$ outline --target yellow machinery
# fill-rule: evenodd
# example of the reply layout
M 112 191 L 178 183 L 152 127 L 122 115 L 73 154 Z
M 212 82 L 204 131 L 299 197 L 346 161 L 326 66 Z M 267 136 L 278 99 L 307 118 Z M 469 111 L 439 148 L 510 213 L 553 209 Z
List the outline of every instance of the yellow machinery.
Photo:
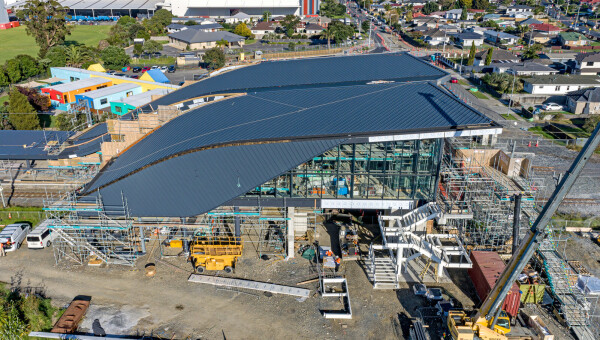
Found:
M 227 273 L 231 273 L 238 258 L 242 255 L 243 247 L 242 243 L 238 238 L 226 236 L 217 236 L 213 237 L 198 237 L 190 244 L 190 260 L 197 273 L 202 273 L 206 270 L 223 270 Z
M 510 334 L 510 322 L 501 307 L 513 283 L 532 257 L 538 246 L 543 240 L 545 236 L 545 229 L 550 223 L 552 217 L 597 147 L 600 143 L 600 124 L 598 124 L 586 143 L 570 167 L 556 187 L 554 192 L 545 205 L 530 229 L 519 245 L 494 286 L 475 315 L 469 318 L 464 311 L 450 311 L 448 315 L 447 324 L 451 335 L 454 340 L 468 340 L 472 339 L 495 340 L 503 340 L 518 337 L 514 334 Z

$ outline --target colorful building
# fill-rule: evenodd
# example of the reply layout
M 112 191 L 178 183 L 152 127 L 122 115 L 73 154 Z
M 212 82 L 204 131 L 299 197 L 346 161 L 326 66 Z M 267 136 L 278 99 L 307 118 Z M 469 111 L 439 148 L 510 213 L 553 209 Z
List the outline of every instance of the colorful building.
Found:
M 117 115 L 124 115 L 137 108 L 150 103 L 153 99 L 166 94 L 172 91 L 171 90 L 165 89 L 157 89 L 120 99 L 115 101 L 110 101 L 111 112 Z
M 88 108 L 96 110 L 100 110 L 107 107 L 110 107 L 110 102 L 138 94 L 142 93 L 142 89 L 139 85 L 127 83 L 123 83 L 105 88 L 76 95 L 76 101 L 78 104 L 83 102 L 87 103 Z
M 125 83 L 135 84 L 140 86 L 144 92 L 147 91 L 160 88 L 174 90 L 179 88 L 179 86 L 168 84 L 159 83 L 126 77 L 116 76 L 105 73 L 70 67 L 51 67 L 51 73 L 52 77 L 56 77 L 64 79 L 67 81 L 73 81 L 90 78 L 102 78 L 109 81 L 114 85 Z
M 88 78 L 57 85 L 47 87 L 42 89 L 42 93 L 49 95 L 52 104 L 61 110 L 67 110 L 70 104 L 76 101 L 76 95 L 79 94 L 92 91 L 111 86 L 112 82 L 109 80 L 101 78 Z
M 94 64 L 93 64 L 88 67 L 87 70 L 91 71 L 102 72 L 106 72 L 106 70 L 103 66 L 98 63 Z
M 144 73 L 139 79 L 151 82 L 164 83 L 170 83 L 169 79 L 165 76 L 163 72 L 157 69 L 152 69 L 154 70 L 149 70 L 145 72 Z
M 301 3 L 301 14 L 305 16 L 310 15 L 317 15 L 319 11 L 320 1 L 318 0 L 302 0 Z

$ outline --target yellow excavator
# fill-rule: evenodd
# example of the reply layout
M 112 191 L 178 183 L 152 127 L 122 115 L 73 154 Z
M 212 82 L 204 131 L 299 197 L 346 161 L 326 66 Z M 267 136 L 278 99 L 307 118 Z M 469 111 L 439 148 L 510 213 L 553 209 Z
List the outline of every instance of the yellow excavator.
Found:
M 446 322 L 453 340 L 460 340 L 482 339 L 487 340 L 506 340 L 511 338 L 510 320 L 501 307 L 513 283 L 534 254 L 539 244 L 545 237 L 545 229 L 560 204 L 576 180 L 594 151 L 600 143 L 600 124 L 598 124 L 588 140 L 574 161 L 557 186 L 553 194 L 545 205 L 523 241 L 519 246 L 480 308 L 474 316 L 469 316 L 463 311 L 450 311 Z

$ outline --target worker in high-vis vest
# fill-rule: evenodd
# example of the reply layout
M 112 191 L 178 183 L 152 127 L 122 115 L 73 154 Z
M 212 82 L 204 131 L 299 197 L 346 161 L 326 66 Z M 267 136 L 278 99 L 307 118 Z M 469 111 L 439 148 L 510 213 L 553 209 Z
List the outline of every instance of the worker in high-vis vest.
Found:
M 6 253 L 4 248 L 4 244 L 2 243 L 0 243 L 0 256 L 6 256 Z

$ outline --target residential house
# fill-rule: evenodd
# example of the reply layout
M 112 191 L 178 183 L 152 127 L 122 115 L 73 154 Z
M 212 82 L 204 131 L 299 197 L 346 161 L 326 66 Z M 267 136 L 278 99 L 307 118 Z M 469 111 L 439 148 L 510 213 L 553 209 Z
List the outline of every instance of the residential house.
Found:
M 495 63 L 490 65 L 493 69 L 493 73 L 505 73 L 520 76 L 533 76 L 552 75 L 557 74 L 560 72 L 550 67 L 539 63 L 531 62 L 521 62 L 519 63 Z
M 228 42 L 229 47 L 236 46 L 242 47 L 244 44 L 245 38 L 227 31 L 207 32 L 193 29 L 189 29 L 168 35 L 171 46 L 184 50 L 188 48 L 193 50 L 200 49 L 209 49 L 217 46 L 217 41 L 224 40 Z
M 445 18 L 449 20 L 460 20 L 462 15 L 462 9 L 452 9 L 445 12 Z M 473 19 L 475 14 L 471 12 L 467 12 L 467 20 L 471 20 Z
M 182 30 L 188 29 L 189 26 L 182 24 L 177 23 L 173 23 L 166 26 L 168 34 L 169 33 L 174 33 L 178 32 Z
M 482 20 L 484 21 L 493 20 L 491 21 L 497 20 L 501 18 L 501 14 L 491 13 L 490 14 L 486 14 L 484 15 Z
M 429 14 L 430 17 L 439 18 L 445 18 L 446 11 L 437 11 Z
M 429 2 L 431 0 L 408 0 L 403 2 L 407 5 L 419 6 L 423 6 Z
M 513 5 L 515 6 L 508 7 L 506 10 L 506 14 L 511 17 L 515 17 L 516 15 L 525 16 L 525 17 L 529 16 L 533 16 L 533 14 L 534 8 L 529 6 L 523 5 Z
M 271 33 L 275 33 L 276 29 L 276 23 L 272 22 L 263 21 L 256 23 L 256 25 L 255 26 L 251 28 L 251 32 L 253 33 L 256 38 L 260 39 L 264 37 L 266 35 Z
M 445 32 L 448 34 L 456 34 L 460 32 L 461 30 L 460 26 L 456 24 L 445 24 L 443 25 L 439 25 L 438 28 L 440 31 Z
M 499 27 L 504 28 L 510 27 L 512 28 L 516 27 L 516 24 L 514 20 L 496 20 L 496 23 Z
M 470 32 L 479 34 L 483 36 L 484 32 L 489 30 L 490 29 L 486 27 L 482 27 L 475 25 L 471 26 L 470 26 L 465 29 L 465 32 Z
M 329 18 L 325 16 L 319 16 L 315 17 L 307 17 L 303 20 L 306 24 L 313 23 L 311 24 L 316 24 L 326 29 L 331 22 L 332 20 Z
M 412 31 L 420 32 L 423 33 L 432 29 L 428 26 L 426 25 L 422 25 L 420 26 L 416 26 L 412 28 Z
M 203 22 L 198 25 L 189 26 L 189 29 L 192 29 L 197 30 L 203 32 L 216 32 L 222 29 L 224 27 L 217 23 L 211 23 Z
M 543 22 L 533 18 L 528 18 L 524 20 L 517 21 L 518 25 L 523 26 L 528 26 L 534 24 L 542 24 Z
M 523 79 L 524 83 L 524 90 L 529 93 L 533 94 L 554 95 L 564 95 L 570 92 L 579 90 L 584 88 L 595 87 L 600 87 L 600 79 L 598 76 L 582 75 L 553 75 L 551 76 L 536 76 Z
M 464 32 L 457 35 L 456 36 L 456 40 L 458 44 L 459 45 L 463 48 L 470 48 L 473 44 L 478 47 L 478 46 L 482 46 L 484 42 L 484 39 L 482 35 L 472 32 Z
M 600 114 L 600 87 L 595 87 L 593 88 L 581 89 L 576 91 L 570 92 L 566 94 L 567 100 L 567 107 L 569 111 L 575 114 Z
M 554 38 L 548 35 L 539 32 L 535 32 L 531 31 L 524 34 L 524 39 L 527 44 L 532 44 L 536 43 L 545 44 L 549 42 L 549 41 Z
M 589 40 L 583 35 L 579 33 L 575 32 L 561 32 L 558 36 L 559 41 L 562 46 L 576 47 L 579 46 L 585 46 L 590 44 L 590 40 Z
M 506 45 L 512 45 L 517 43 L 519 39 L 519 37 L 504 32 L 500 32 L 492 30 L 488 30 L 484 32 L 484 39 L 492 43 Z
M 540 23 L 542 24 L 531 24 L 530 26 L 533 31 L 548 35 L 548 36 L 553 37 L 559 34 L 562 30 L 562 29 L 558 27 L 551 24 L 546 24 Z
M 240 22 L 242 22 L 247 23 L 251 21 L 252 17 L 249 15 L 241 11 L 231 16 L 224 19 L 225 22 L 229 24 L 234 24 Z
M 110 107 L 110 101 L 116 100 L 142 93 L 142 89 L 139 85 L 128 83 L 124 83 L 104 88 L 75 95 L 76 101 L 77 104 L 85 103 L 88 108 L 94 110 L 99 110 Z
M 580 53 L 575 56 L 574 61 L 575 63 L 574 68 L 578 74 L 583 75 L 600 75 L 600 52 L 591 52 L 587 53 Z
M 309 23 L 305 25 L 304 31 L 308 36 L 317 35 L 322 33 L 324 29 L 323 27 L 317 24 L 311 23 Z
M 440 19 L 431 17 L 422 17 L 418 18 L 414 18 L 413 21 L 413 25 L 416 26 L 426 26 L 429 28 L 435 28 L 439 25 L 440 21 Z
M 498 48 L 494 48 L 492 54 L 492 63 L 505 63 L 510 62 L 515 63 L 520 61 L 520 58 L 509 52 L 509 51 Z M 489 52 L 489 49 L 485 49 L 487 50 L 480 51 L 475 54 L 474 66 L 481 66 L 485 64 L 485 61 Z
M 433 29 L 423 33 L 423 40 L 428 44 L 434 46 L 445 44 L 449 42 L 450 38 L 451 37 L 444 32 L 443 32 L 438 29 Z

